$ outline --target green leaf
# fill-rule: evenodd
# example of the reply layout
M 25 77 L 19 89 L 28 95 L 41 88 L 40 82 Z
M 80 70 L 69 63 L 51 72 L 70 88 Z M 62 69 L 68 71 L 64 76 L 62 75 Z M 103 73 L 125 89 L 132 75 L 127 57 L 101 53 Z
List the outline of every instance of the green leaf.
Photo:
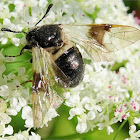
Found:
M 125 67 L 125 66 L 128 61 L 129 60 L 125 60 L 121 63 L 116 62 L 113 66 L 112 65 L 111 71 L 119 71 L 120 66 L 121 67 Z
M 15 7 L 15 5 L 14 4 L 10 4 L 8 5 L 10 12 L 14 11 Z
M 21 117 L 22 111 L 21 111 L 15 116 L 11 116 L 12 120 L 10 123 L 10 124 L 13 128 L 14 129 L 14 133 L 16 133 L 20 131 L 20 130 L 23 131 L 27 129 L 27 128 L 24 127 L 25 123 L 25 119 L 24 121 Z M 19 122 L 20 122 L 20 123 L 19 124 Z
M 85 12 L 87 16 L 93 19 L 93 22 L 98 16 L 98 12 L 99 14 L 100 8 L 97 6 L 95 6 L 94 12 L 91 14 L 90 14 L 86 12 Z

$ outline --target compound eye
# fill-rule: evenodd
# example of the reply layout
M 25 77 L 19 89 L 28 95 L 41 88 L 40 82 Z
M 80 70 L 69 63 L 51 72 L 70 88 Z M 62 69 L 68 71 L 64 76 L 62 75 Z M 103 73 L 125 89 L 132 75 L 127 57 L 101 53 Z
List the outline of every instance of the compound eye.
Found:
M 32 35 L 30 32 L 26 35 L 26 39 L 29 43 L 31 41 Z
M 34 31 L 29 31 L 26 36 L 27 43 L 28 42 L 34 41 L 35 37 L 35 31 L 33 30 Z

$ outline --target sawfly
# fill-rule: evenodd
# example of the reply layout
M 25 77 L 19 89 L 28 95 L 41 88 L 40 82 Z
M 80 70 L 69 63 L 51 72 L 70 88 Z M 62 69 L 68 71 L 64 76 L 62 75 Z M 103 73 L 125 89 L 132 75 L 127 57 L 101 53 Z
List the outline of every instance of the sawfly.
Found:
M 2 28 L 1 31 L 4 31 L 16 33 L 22 33 L 26 34 L 27 45 L 21 50 L 21 54 L 24 49 L 32 49 L 33 69 L 33 75 L 32 88 L 33 92 L 32 96 L 33 110 L 33 118 L 34 128 L 38 128 L 43 125 L 44 118 L 48 109 L 50 106 L 56 109 L 62 102 L 62 98 L 58 95 L 54 89 L 53 90 L 54 79 L 58 85 L 64 88 L 71 88 L 75 87 L 82 81 L 84 74 L 84 62 L 81 54 L 76 45 L 77 44 L 85 50 L 85 51 L 91 58 L 94 62 L 98 62 L 102 60 L 109 61 L 111 60 L 110 54 L 123 48 L 133 44 L 140 40 L 140 30 L 134 27 L 122 25 L 104 24 L 96 24 L 78 25 L 56 24 L 45 25 L 41 26 L 37 26 L 45 17 L 51 8 L 53 4 L 50 4 L 45 14 L 38 23 L 36 23 L 35 27 L 29 30 L 27 33 L 23 31 L 13 31 L 7 28 Z

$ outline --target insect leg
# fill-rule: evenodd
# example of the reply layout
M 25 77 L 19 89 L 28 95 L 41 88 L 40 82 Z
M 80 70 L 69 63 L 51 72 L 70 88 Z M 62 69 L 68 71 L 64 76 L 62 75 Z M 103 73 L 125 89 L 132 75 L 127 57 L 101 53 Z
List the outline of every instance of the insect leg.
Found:
M 34 82 L 31 80 L 27 80 L 29 81 L 26 81 L 22 83 L 21 84 L 21 85 L 25 84 L 29 82 Z
M 21 33 L 28 34 L 26 32 L 22 31 L 14 31 L 10 29 L 6 28 L 2 28 L 1 31 L 10 32 L 17 33 Z M 5 55 L 5 57 L 16 57 L 22 55 L 24 49 L 32 49 L 27 45 L 25 46 L 21 49 L 21 50 L 19 55 L 13 56 L 9 56 Z
M 34 82 L 31 80 L 27 80 L 29 81 L 26 81 L 20 84 L 21 85 L 23 85 L 30 82 Z M 18 85 L 17 87 L 19 87 Z

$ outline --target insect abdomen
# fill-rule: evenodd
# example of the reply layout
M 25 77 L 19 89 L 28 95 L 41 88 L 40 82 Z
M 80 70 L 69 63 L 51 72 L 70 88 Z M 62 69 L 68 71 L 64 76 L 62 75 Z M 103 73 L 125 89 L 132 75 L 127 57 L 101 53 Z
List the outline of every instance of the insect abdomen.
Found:
M 78 49 L 79 48 L 73 47 L 69 49 L 62 54 L 55 62 L 56 64 L 60 69 L 66 76 L 68 79 L 67 83 L 64 84 L 68 87 L 74 87 L 76 86 L 82 81 L 84 72 L 84 63 L 81 55 Z M 63 78 L 62 80 L 60 76 L 59 78 L 63 81 Z

